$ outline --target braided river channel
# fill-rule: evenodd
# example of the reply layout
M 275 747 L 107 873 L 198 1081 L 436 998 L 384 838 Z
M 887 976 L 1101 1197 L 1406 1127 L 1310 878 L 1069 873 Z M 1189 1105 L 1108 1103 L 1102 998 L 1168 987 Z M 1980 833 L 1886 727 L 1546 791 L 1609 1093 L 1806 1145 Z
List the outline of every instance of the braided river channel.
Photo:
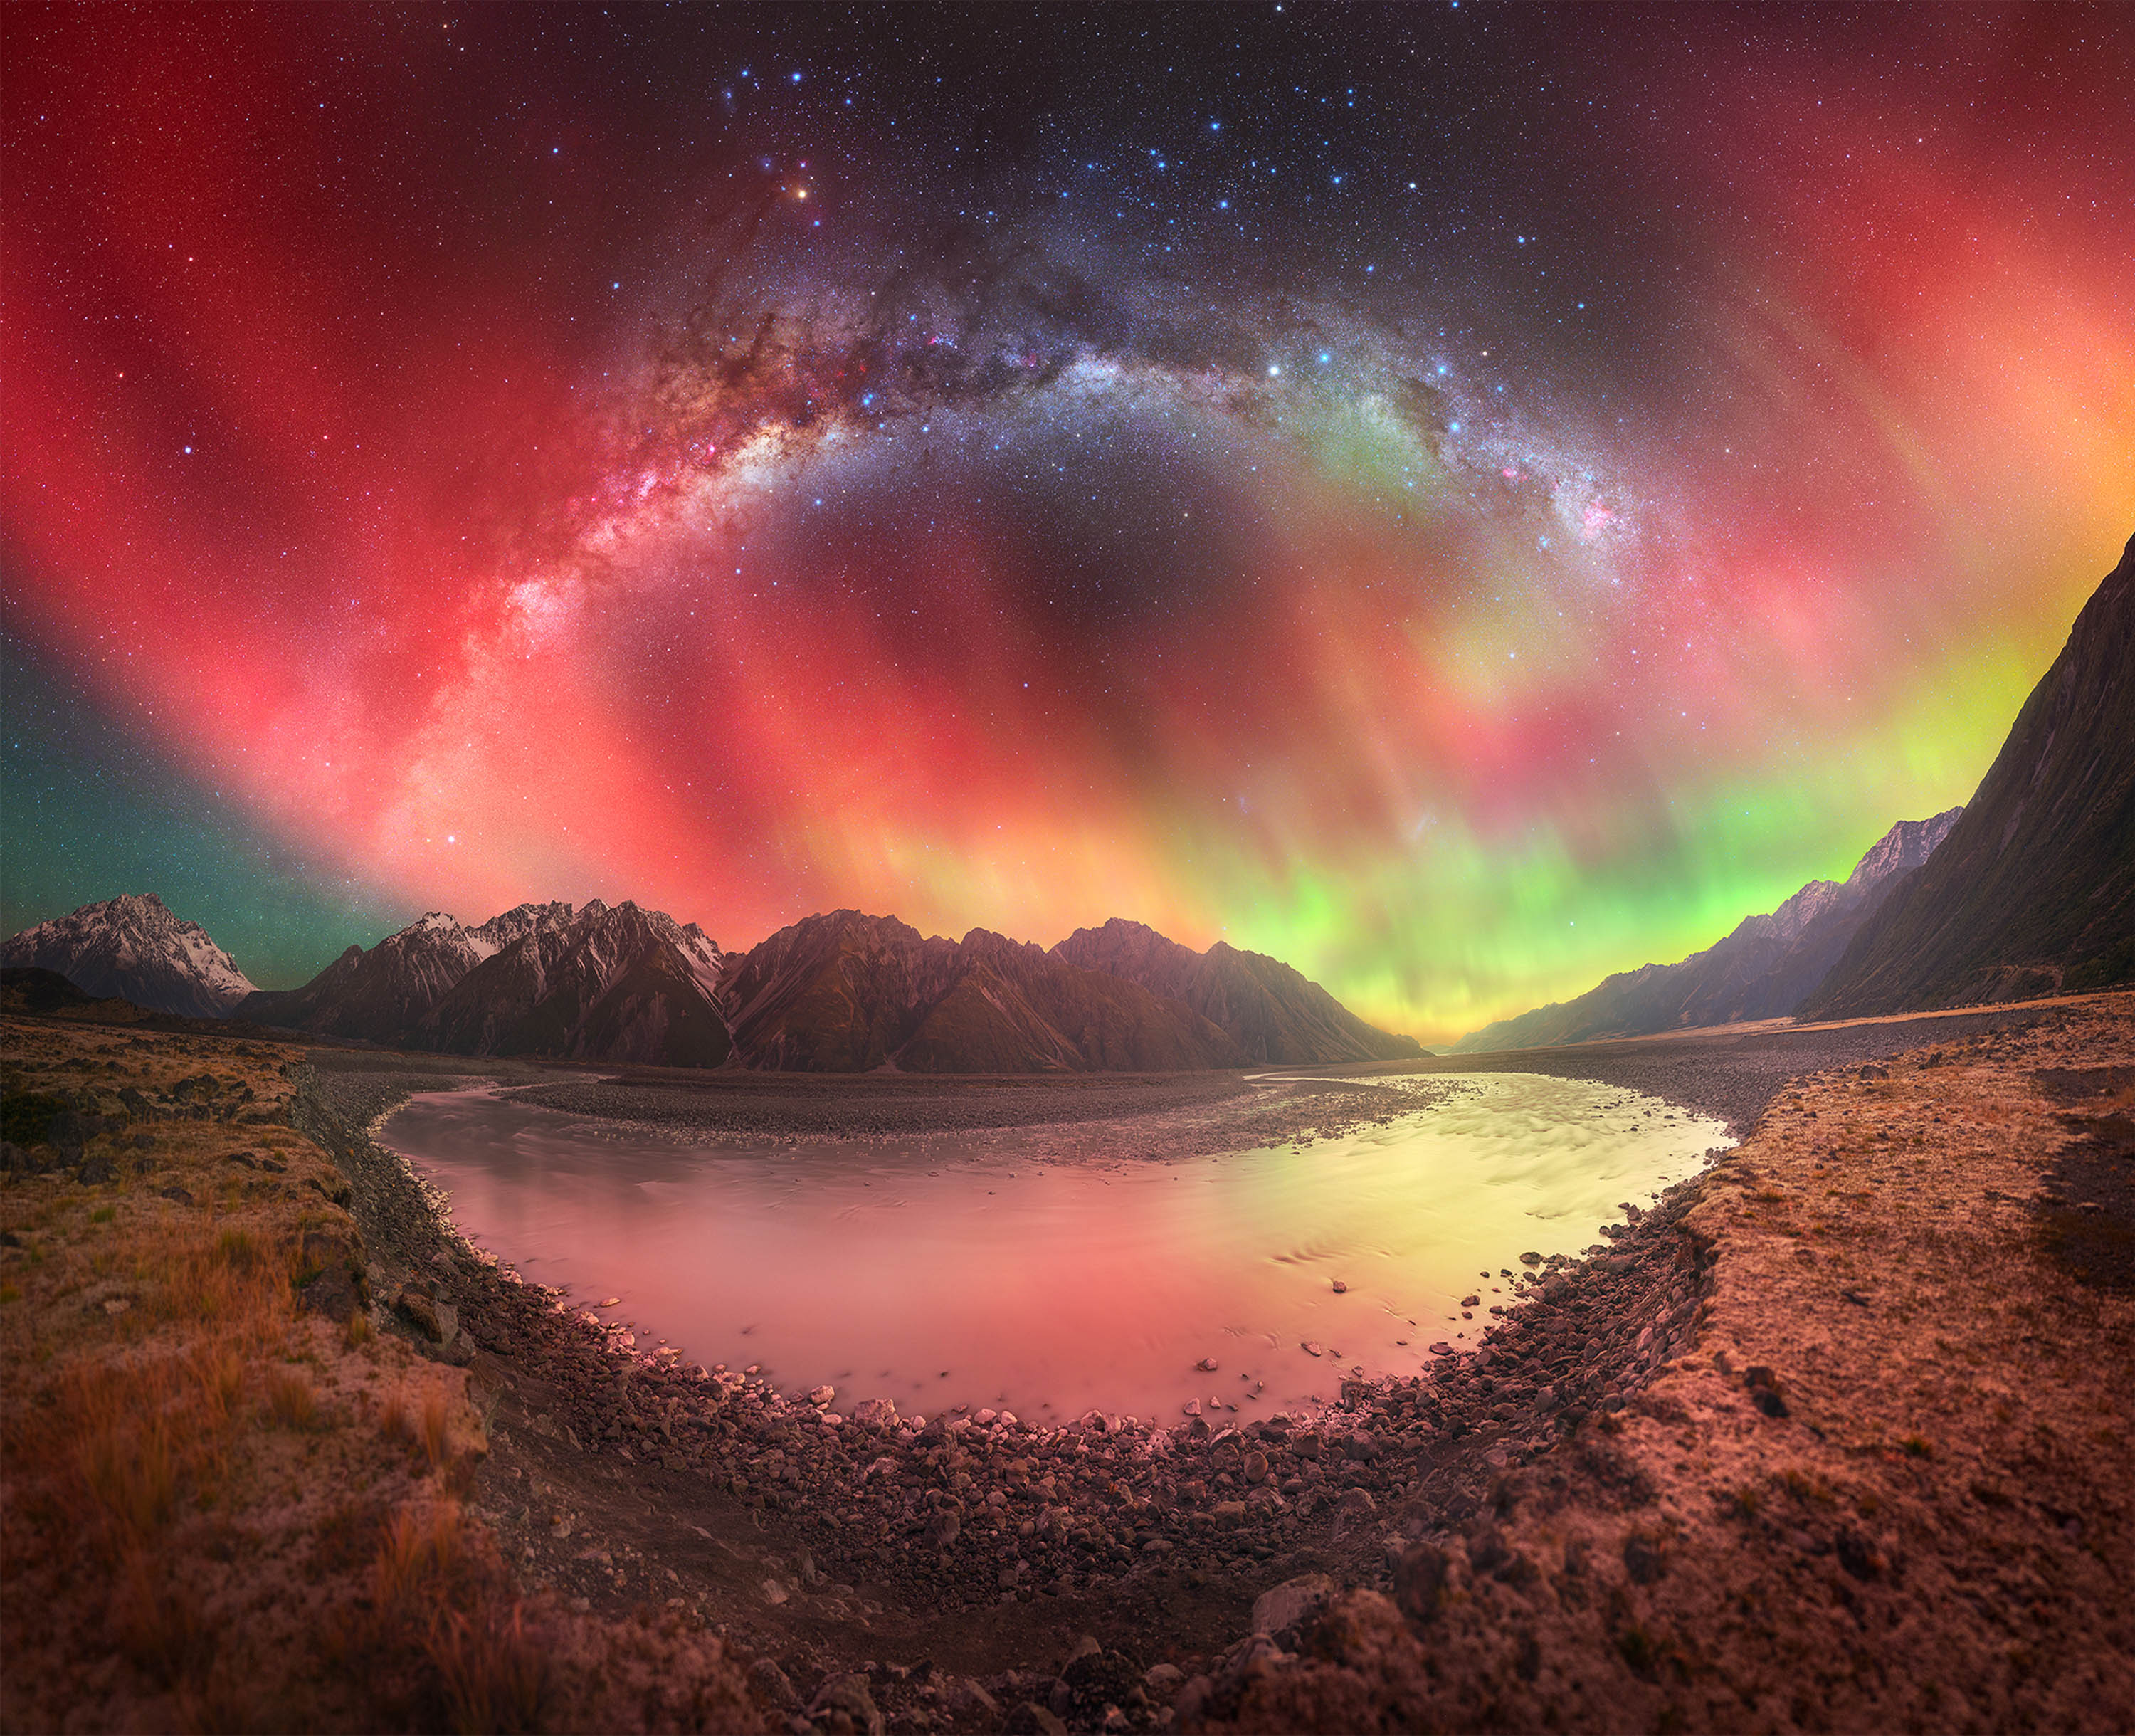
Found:
M 1166 1423 L 1195 1404 L 1222 1420 L 1334 1400 L 1345 1376 L 1415 1373 L 1435 1343 L 1472 1347 L 1511 1296 L 1523 1254 L 1578 1254 L 1595 1244 L 1600 1226 L 1702 1167 L 1709 1148 L 1732 1144 L 1722 1123 L 1619 1087 L 1535 1074 L 1458 1075 L 1437 1102 L 1353 1137 L 1179 1159 L 1034 1157 L 1009 1131 L 927 1140 L 710 1141 L 518 1103 L 487 1088 L 419 1093 L 387 1119 L 378 1137 L 448 1196 L 454 1224 L 472 1243 L 633 1338 L 635 1350 L 763 1375 L 787 1393 L 835 1387 L 834 1409 L 880 1396 L 908 1415 L 991 1407 L 1053 1423 L 1096 1409 Z

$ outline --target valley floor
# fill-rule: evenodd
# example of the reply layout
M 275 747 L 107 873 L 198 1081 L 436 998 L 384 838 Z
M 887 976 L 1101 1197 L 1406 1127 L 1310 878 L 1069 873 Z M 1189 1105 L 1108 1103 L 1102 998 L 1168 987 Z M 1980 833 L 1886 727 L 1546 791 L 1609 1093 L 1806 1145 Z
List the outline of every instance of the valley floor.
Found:
M 72 1147 L 17 1145 L 0 1195 L 0 1351 L 7 1360 L 7 1728 L 236 1724 L 939 1730 L 1131 1728 L 2125 1728 L 2135 1720 L 2127 1561 L 2135 1558 L 2135 1420 L 2124 1379 L 2131 1345 L 2135 997 L 1905 1024 L 1749 1034 L 1423 1062 L 1409 1074 L 1512 1069 L 1605 1079 L 1729 1116 L 1746 1143 L 1586 1259 L 1544 1267 L 1480 1353 L 1345 1395 L 1339 1409 L 1237 1428 L 928 1427 L 825 1416 L 753 1382 L 663 1366 L 472 1253 L 369 1129 L 395 1102 L 467 1072 L 463 1062 L 9 1022 L 7 1099 L 67 1100 Z M 1188 1140 L 1304 1141 L 1413 1107 L 1406 1090 L 1358 1080 L 1247 1089 L 1232 1074 L 1174 1082 L 594 1081 L 483 1063 L 480 1071 L 585 1113 L 618 1113 L 689 1130 L 874 1137 L 931 1103 L 1073 1150 L 1138 1118 Z M 209 1346 L 238 1371 L 167 1389 L 194 1447 L 147 1493 L 107 1470 L 111 1430 L 158 1428 L 109 1396 L 138 1367 L 191 1368 Z M 240 1332 L 186 1319 L 165 1248 L 264 1274 Z M 204 1588 L 198 1624 L 174 1632 L 162 1585 Z M 278 1676 L 261 1637 L 278 1620 L 299 1637 Z

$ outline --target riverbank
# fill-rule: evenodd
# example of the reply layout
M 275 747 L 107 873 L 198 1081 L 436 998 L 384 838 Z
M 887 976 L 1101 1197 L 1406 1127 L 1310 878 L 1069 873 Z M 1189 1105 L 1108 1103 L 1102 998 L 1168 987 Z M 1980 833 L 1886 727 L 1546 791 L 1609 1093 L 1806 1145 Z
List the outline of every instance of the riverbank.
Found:
M 350 1180 L 290 1123 L 301 1048 L 254 1040 L 12 1018 L 0 1021 L 5 1137 L 0 1149 L 0 1624 L 7 1634 L 0 1726 L 10 1729 L 754 1727 L 742 1671 L 714 1635 L 661 1607 L 614 1621 L 521 1583 L 467 1504 L 489 1445 L 464 1372 L 374 1328 L 370 1251 L 357 1225 Z
M 1971 1729 L 2124 1730 L 2135 1722 L 2135 1609 L 2125 1571 L 2135 1549 L 2135 1400 L 2126 1380 L 2135 1329 L 2135 997 L 2015 1012 L 2000 1031 L 1916 1049 L 1883 1066 L 1827 1070 L 1794 1082 L 1677 1220 L 1703 1276 L 1685 1343 L 1625 1409 L 1494 1486 L 1485 1512 L 1418 1540 L 1397 1564 L 1393 1585 L 1305 1601 L 1181 1696 L 1184 1729 Z
M 1334 1409 L 1235 1428 L 1228 1417 L 1150 1430 L 1097 1417 L 1049 1431 L 978 1415 L 911 1421 L 796 1400 L 740 1375 L 682 1370 L 473 1254 L 370 1127 L 399 1098 L 465 1075 L 440 1059 L 258 1048 L 280 1094 L 235 1110 L 293 1123 L 278 1149 L 331 1157 L 361 1262 L 371 1352 L 438 1383 L 485 1427 L 485 1452 L 457 1453 L 464 1530 L 527 1622 L 577 1622 L 576 1634 L 660 1635 L 710 1694 L 746 1679 L 719 1725 L 976 1731 L 1074 1728 L 1663 1727 L 2060 1723 L 2084 1728 L 2077 1689 L 2128 1719 L 2111 1648 L 2127 1631 L 2126 1593 L 2084 1564 L 2127 1558 L 2128 1399 L 2096 1371 L 2128 1365 L 2123 1287 L 2125 1090 L 2097 1069 L 2128 1064 L 2135 1003 L 2123 995 L 2070 1008 L 1989 1015 L 2010 1029 L 1893 1062 L 1889 1081 L 1830 1066 L 1769 1103 L 1744 1147 L 1600 1243 L 1595 1257 L 1526 1273 L 1484 1348 L 1397 1384 L 1348 1387 Z M 64 1233 L 93 1255 L 97 1190 L 134 1184 L 38 1176 L 0 1188 L 0 1210 L 35 1205 L 48 1251 Z M 73 1671 L 131 1671 L 113 1613 L 49 1633 Z M 68 1355 L 75 1302 L 38 1292 L 39 1339 L 8 1349 L 12 1368 Z M 193 1057 L 94 1052 L 81 1059 L 181 1075 Z M 688 1726 L 685 1708 L 651 1701 L 617 1722 Z M 247 1370 L 255 1417 L 271 1418 L 269 1359 Z M 1995 1374 L 1997 1348 L 2019 1346 L 2039 1382 Z M 11 1433 L 10 1480 L 41 1474 Z M 1953 1669 L 1937 1649 L 1961 1643 L 1987 1661 Z M 1797 1708 L 1776 1685 L 1792 1671 L 1813 1684 Z M 566 1724 L 557 1692 L 528 1720 Z M 278 1559 L 311 1559 L 301 1528 Z M 1867 1661 L 1864 1634 L 1908 1677 Z M 237 1186 L 283 1179 L 235 1166 Z

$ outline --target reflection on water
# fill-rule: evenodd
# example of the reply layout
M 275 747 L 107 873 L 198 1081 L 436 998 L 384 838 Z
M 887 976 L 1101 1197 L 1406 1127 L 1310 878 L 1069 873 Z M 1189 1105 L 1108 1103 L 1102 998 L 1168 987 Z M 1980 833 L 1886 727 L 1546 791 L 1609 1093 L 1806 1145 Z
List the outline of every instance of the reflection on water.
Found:
M 606 1312 L 707 1364 L 761 1365 L 784 1390 L 835 1385 L 840 1406 L 877 1394 L 927 1415 L 960 1402 L 1060 1420 L 1094 1407 L 1166 1419 L 1191 1398 L 1256 1414 L 1337 1394 L 1343 1372 L 1413 1372 L 1432 1341 L 1479 1338 L 1523 1251 L 1577 1252 L 1629 1201 L 1695 1172 L 1707 1147 L 1727 1143 L 1722 1126 L 1613 1087 L 1537 1076 L 1496 1074 L 1466 1079 L 1448 1102 L 1353 1138 L 1179 1162 L 1046 1164 L 1010 1155 L 1001 1136 L 968 1136 L 954 1144 L 680 1145 L 617 1137 L 615 1126 L 500 1100 L 485 1090 L 425 1093 L 390 1118 L 380 1137 L 449 1193 L 460 1229 L 535 1281 L 621 1304 Z M 1481 1297 L 1472 1321 L 1457 1307 L 1470 1293 Z

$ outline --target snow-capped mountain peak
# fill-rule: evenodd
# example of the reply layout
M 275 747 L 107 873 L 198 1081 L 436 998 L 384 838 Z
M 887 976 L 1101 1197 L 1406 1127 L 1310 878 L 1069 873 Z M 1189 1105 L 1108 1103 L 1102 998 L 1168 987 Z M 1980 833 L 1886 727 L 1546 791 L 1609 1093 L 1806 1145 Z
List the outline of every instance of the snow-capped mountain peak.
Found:
M 35 967 L 57 972 L 92 997 L 119 997 L 150 1009 L 191 1016 L 223 1017 L 254 990 L 233 959 L 198 924 L 180 919 L 154 894 L 123 895 L 85 907 L 17 933 L 0 950 L 0 962 L 9 967 Z

